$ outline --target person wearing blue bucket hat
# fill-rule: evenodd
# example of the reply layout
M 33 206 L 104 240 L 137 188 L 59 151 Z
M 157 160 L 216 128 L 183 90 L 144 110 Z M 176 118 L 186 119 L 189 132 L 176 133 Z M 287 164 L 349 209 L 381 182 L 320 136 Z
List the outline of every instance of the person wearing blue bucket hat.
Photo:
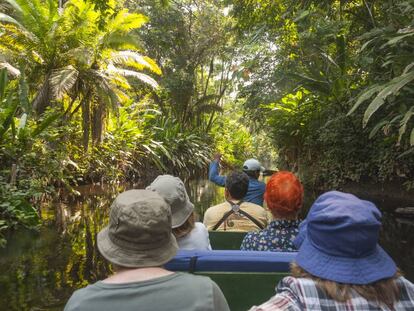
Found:
M 294 243 L 299 250 L 295 260 L 291 265 L 292 276 L 286 277 L 279 283 L 276 289 L 276 295 L 266 302 L 258 307 L 254 307 L 250 310 L 317 310 L 321 311 L 330 310 L 356 311 L 387 310 L 414 310 L 414 285 L 403 277 L 399 272 L 393 260 L 378 244 L 378 240 L 381 223 L 381 213 L 372 202 L 360 199 L 351 194 L 337 191 L 330 191 L 320 196 L 313 204 L 306 219 L 300 225 L 300 231 Z

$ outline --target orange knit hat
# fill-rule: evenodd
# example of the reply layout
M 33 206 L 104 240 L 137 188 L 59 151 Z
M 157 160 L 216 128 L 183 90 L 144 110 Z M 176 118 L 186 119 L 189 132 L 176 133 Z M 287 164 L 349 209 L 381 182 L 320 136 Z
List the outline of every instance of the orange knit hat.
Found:
M 303 201 L 303 187 L 301 183 L 295 175 L 287 171 L 281 171 L 272 175 L 266 186 L 266 190 L 264 196 L 266 203 L 272 214 L 277 213 L 278 216 L 287 217 L 293 215 L 301 208 Z

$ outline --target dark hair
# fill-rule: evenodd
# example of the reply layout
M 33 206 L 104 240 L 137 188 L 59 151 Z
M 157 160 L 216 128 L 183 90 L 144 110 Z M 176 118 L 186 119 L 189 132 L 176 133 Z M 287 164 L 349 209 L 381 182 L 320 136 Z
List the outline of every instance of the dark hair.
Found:
M 253 171 L 251 170 L 244 170 L 242 171 L 250 177 L 256 179 L 258 179 L 260 175 L 260 170 Z
M 248 190 L 249 180 L 249 178 L 246 173 L 234 171 L 229 174 L 228 174 L 226 178 L 225 187 L 228 191 L 230 193 L 231 197 L 237 200 L 239 200 L 243 198 L 246 194 Z

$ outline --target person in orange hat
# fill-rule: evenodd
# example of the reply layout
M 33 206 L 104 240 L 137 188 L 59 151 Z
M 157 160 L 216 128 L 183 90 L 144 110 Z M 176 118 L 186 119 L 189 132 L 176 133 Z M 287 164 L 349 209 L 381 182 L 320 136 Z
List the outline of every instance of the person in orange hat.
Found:
M 296 218 L 302 206 L 303 198 L 303 186 L 297 177 L 292 173 L 285 171 L 281 171 L 272 175 L 266 186 L 266 190 L 264 196 L 265 201 L 273 217 L 273 219 L 267 227 L 260 231 L 256 232 L 249 232 L 245 237 L 241 245 L 241 250 L 260 251 L 278 251 L 289 252 L 296 251 L 293 241 L 297 235 L 300 221 Z

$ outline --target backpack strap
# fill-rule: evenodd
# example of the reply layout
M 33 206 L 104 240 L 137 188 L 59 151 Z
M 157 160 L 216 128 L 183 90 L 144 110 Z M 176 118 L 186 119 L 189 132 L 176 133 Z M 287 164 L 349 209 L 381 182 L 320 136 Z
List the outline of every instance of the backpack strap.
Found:
M 245 216 L 250 220 L 257 226 L 262 230 L 263 228 L 264 230 L 264 227 L 262 223 L 252 216 L 245 211 L 240 209 L 239 212 L 241 214 Z
M 215 231 L 226 221 L 229 216 L 235 213 L 239 213 L 246 217 L 261 229 L 265 229 L 264 228 L 263 224 L 256 219 L 245 211 L 240 208 L 240 206 L 243 202 L 242 200 L 236 203 L 230 202 L 232 201 L 227 200 L 227 201 L 231 206 L 231 210 L 225 213 L 221 219 L 213 226 L 212 230 Z

